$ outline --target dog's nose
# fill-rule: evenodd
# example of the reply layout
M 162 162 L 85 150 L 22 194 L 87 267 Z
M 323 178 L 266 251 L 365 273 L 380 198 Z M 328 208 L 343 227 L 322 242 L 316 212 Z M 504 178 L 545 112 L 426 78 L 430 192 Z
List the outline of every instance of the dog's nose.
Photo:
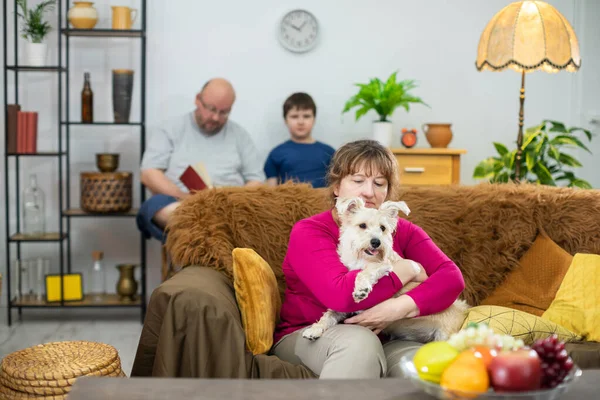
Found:
M 378 248 L 381 244 L 380 240 L 376 238 L 372 238 L 374 239 L 371 239 L 370 243 L 373 248 Z

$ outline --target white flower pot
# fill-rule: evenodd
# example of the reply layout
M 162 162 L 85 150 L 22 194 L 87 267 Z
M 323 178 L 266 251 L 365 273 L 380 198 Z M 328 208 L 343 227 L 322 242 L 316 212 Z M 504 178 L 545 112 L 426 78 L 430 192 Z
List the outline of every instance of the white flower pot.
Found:
M 30 66 L 46 66 L 47 48 L 47 43 L 35 43 L 27 42 L 26 47 L 26 61 L 25 65 Z
M 393 124 L 388 121 L 377 121 L 373 123 L 373 139 L 379 142 L 386 147 L 391 147 L 393 134 Z

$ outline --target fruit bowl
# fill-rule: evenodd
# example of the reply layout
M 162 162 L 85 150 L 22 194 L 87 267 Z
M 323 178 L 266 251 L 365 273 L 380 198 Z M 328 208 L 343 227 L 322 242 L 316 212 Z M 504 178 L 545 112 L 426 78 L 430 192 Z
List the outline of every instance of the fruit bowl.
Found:
M 488 399 L 505 400 L 510 399 L 529 400 L 550 400 L 557 399 L 568 390 L 571 385 L 582 375 L 582 370 L 575 364 L 569 373 L 559 385 L 551 389 L 542 389 L 533 391 L 511 392 L 500 393 L 491 389 L 484 393 L 480 393 L 464 391 L 459 392 L 447 390 L 438 384 L 421 379 L 413 362 L 413 358 L 418 349 L 413 349 L 408 351 L 400 360 L 400 366 L 405 377 L 409 379 L 418 388 L 428 394 L 442 400 L 477 399 Z

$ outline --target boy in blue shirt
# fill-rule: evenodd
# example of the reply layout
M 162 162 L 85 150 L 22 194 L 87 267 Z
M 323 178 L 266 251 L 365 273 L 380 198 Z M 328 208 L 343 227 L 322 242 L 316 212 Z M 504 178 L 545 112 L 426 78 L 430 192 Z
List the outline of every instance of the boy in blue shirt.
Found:
M 290 139 L 274 148 L 270 153 L 265 163 L 264 170 L 269 185 L 274 186 L 289 180 L 301 182 L 311 183 L 314 188 L 326 187 L 326 176 L 331 159 L 335 151 L 331 146 L 315 140 L 312 136 L 312 130 L 316 115 L 316 106 L 311 96 L 305 93 L 294 93 L 285 100 L 283 107 L 283 115 L 290 134 Z

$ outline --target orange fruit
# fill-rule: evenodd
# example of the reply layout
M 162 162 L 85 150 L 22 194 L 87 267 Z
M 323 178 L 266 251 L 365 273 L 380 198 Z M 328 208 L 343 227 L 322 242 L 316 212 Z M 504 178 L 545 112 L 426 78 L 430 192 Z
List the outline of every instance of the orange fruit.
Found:
M 442 374 L 440 384 L 444 389 L 455 393 L 460 396 L 474 398 L 479 394 L 487 392 L 490 384 L 486 365 L 482 358 L 476 356 L 474 351 L 470 350 L 465 350 L 459 354 L 455 360 L 446 368 Z
M 487 368 L 490 364 L 493 359 L 497 354 L 497 350 L 484 346 L 476 346 L 471 349 L 474 353 L 474 355 L 482 360 Z

